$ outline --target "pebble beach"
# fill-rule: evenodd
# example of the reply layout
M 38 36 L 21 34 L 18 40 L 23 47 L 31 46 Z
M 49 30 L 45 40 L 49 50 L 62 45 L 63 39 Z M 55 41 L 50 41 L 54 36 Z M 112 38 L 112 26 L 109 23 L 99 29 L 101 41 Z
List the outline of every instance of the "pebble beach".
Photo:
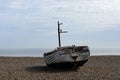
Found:
M 82 66 L 77 69 L 76 71 L 72 69 L 65 68 L 60 69 L 56 69 L 47 67 L 45 63 L 44 64 L 44 59 L 41 57 L 0 57 L 0 80 L 120 80 L 120 56 L 90 56 L 90 57 L 87 63 L 86 63 Z

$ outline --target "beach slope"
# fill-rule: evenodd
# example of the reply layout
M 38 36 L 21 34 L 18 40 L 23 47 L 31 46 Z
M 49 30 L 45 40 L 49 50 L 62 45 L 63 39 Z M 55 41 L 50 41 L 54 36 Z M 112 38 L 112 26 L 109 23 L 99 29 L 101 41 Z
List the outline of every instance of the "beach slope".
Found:
M 46 66 L 46 64 L 44 62 L 43 58 L 39 57 L 0 57 L 0 80 L 120 80 L 120 56 L 91 56 L 87 63 L 86 64 L 75 71 L 72 69 L 52 69 Z

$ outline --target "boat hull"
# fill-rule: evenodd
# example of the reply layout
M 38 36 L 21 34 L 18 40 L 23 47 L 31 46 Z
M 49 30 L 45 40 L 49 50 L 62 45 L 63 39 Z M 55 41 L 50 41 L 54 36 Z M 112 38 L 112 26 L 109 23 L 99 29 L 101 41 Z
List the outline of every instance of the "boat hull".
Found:
M 87 62 L 90 55 L 90 52 L 88 46 L 71 46 L 67 47 L 62 47 L 47 53 L 44 53 L 44 59 L 46 64 L 50 67 L 71 67 L 69 68 L 74 67 L 78 67 L 83 65 Z

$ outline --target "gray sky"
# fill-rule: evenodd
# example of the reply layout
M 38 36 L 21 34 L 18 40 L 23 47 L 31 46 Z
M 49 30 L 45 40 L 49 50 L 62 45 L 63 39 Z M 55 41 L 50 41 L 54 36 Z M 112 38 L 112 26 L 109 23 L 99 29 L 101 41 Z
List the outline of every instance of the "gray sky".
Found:
M 57 22 L 58 20 L 62 22 L 64 24 L 60 27 L 64 30 L 68 30 L 70 32 L 62 35 L 62 44 L 63 46 L 68 45 L 74 45 L 72 44 L 79 45 L 87 45 L 91 47 L 92 48 L 120 48 L 120 36 L 119 38 L 120 30 L 120 0 L 0 0 L 0 48 L 54 48 L 58 46 L 57 37 Z

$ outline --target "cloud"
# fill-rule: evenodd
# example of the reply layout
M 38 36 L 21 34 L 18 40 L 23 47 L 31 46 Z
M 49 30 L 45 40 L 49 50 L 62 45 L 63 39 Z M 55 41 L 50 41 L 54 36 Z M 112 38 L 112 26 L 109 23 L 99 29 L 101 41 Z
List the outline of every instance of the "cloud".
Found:
M 111 28 L 116 27 L 112 24 L 118 24 L 120 23 L 120 18 L 117 16 L 120 16 L 119 12 L 120 8 L 119 5 L 120 1 L 118 0 L 113 1 L 113 0 L 76 0 L 37 0 L 33 1 L 17 0 L 13 0 L 15 1 L 10 1 L 8 7 L 14 9 L 28 9 L 25 11 L 21 11 L 21 13 L 17 12 L 17 11 L 13 13 L 8 14 L 6 17 L 4 16 L 6 18 L 5 22 L 7 20 L 11 20 L 10 23 L 12 23 L 18 27 L 27 28 L 29 28 L 33 26 L 35 27 L 39 27 L 39 26 L 44 28 L 45 27 L 49 28 L 51 27 L 52 29 L 56 27 L 56 25 L 57 20 L 61 20 L 61 21 L 66 24 L 63 26 L 69 26 L 70 28 L 74 28 L 80 32 L 87 32 L 85 33 L 94 32 L 108 30 Z M 84 28 L 81 29 L 81 24 Z M 11 19 L 6 19 L 9 18 Z M 111 25 L 107 25 L 110 24 L 111 24 Z M 53 27 L 54 25 L 55 27 Z
M 9 2 L 9 3 L 8 7 L 14 9 L 26 9 L 27 7 L 27 5 L 25 1 L 23 0 L 17 0 L 13 1 Z
M 100 4 L 99 6 L 98 4 L 99 8 L 103 9 L 114 10 L 120 10 L 120 4 L 119 6 L 120 2 L 119 0 L 105 0 L 103 1 L 99 1 L 99 5 Z
M 65 35 L 67 38 L 67 36 L 71 36 L 74 40 L 73 39 L 73 43 L 75 39 L 77 36 L 78 43 L 81 39 L 80 40 L 80 36 L 83 36 L 88 37 L 83 34 L 88 34 L 90 35 L 99 33 L 112 31 L 115 32 L 120 29 L 119 22 L 120 24 L 120 5 L 119 7 L 120 1 L 118 0 L 1 0 L 0 3 L 3 5 L 0 5 L 2 7 L 0 10 L 0 35 L 1 40 L 6 41 L 11 44 L 11 42 L 14 38 L 14 41 L 13 42 L 15 45 L 20 42 L 21 44 L 22 42 L 26 44 L 21 45 L 24 46 L 28 45 L 24 42 L 25 38 L 27 43 L 28 41 L 34 45 L 33 47 L 35 47 L 39 42 L 40 44 L 38 45 L 43 47 L 45 45 L 44 43 L 50 46 L 55 44 L 51 43 L 56 41 L 53 41 L 57 39 L 57 22 L 58 20 L 64 24 L 60 26 L 63 30 L 67 30 L 69 35 Z M 88 38 L 84 40 L 90 41 L 88 39 Z M 91 38 L 95 39 L 95 37 L 93 37 Z M 14 43 L 16 40 L 18 42 Z M 9 46 L 10 45 L 6 43 L 6 45 L 8 45 Z M 117 39 L 118 41 L 119 43 L 119 39 Z M 35 44 L 34 42 L 36 42 L 36 45 Z M 113 43 L 113 42 L 114 41 L 110 42 Z M 4 38 L 5 36 L 5 40 Z

